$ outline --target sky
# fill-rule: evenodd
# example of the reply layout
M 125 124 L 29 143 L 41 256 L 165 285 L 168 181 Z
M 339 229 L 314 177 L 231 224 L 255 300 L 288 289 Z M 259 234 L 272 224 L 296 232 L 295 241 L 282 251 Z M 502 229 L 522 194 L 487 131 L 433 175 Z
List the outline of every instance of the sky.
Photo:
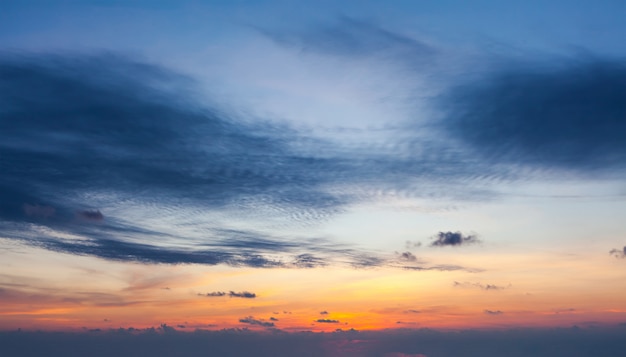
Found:
M 173 355 L 193 355 L 200 349 L 209 355 L 323 355 L 422 356 L 491 355 L 508 347 L 508 355 L 623 356 L 619 340 L 626 332 L 626 27 L 624 1 L 295 1 L 10 1 L 0 3 L 0 339 L 8 356 L 39 355 L 43 351 L 66 355 L 101 344 L 103 354 L 149 354 L 163 342 Z

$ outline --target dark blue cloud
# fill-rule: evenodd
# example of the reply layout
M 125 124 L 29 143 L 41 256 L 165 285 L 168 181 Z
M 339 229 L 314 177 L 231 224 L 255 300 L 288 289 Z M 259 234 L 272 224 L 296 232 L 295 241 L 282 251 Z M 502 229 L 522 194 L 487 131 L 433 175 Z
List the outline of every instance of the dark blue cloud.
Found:
M 442 125 L 451 137 L 459 140 L 482 159 L 492 163 L 502 163 L 544 168 L 556 168 L 596 174 L 606 170 L 623 169 L 626 165 L 626 63 L 623 59 L 611 60 L 568 58 L 553 60 L 550 65 L 521 63 L 513 61 L 497 64 L 493 70 L 486 71 L 469 82 L 455 85 L 441 100 L 441 109 L 447 113 Z
M 445 232 L 440 232 L 432 238 L 435 240 L 429 245 L 432 247 L 457 246 L 479 243 L 481 241 L 474 235 L 465 235 L 460 232 L 454 232 L 449 231 Z

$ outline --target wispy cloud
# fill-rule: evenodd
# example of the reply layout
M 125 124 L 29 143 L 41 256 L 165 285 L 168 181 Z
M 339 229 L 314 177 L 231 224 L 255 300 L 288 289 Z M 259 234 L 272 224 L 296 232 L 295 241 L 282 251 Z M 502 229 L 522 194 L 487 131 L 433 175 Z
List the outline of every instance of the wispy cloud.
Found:
M 497 310 L 490 310 L 486 309 L 485 311 L 484 309 L 484 313 L 490 315 L 500 315 L 504 313 L 503 311 Z
M 615 257 L 619 259 L 625 259 L 626 257 L 626 246 L 623 246 L 625 247 L 621 250 L 617 249 L 613 249 L 608 253 Z
M 344 16 L 337 19 L 334 24 L 315 26 L 303 31 L 285 31 L 265 29 L 259 29 L 260 32 L 282 45 L 292 47 L 304 52 L 356 57 L 382 55 L 398 58 L 407 57 L 413 59 L 417 58 L 429 59 L 437 52 L 434 47 L 418 39 L 391 31 L 373 22 Z
M 483 290 L 488 291 L 494 291 L 506 289 L 511 287 L 511 285 L 510 284 L 506 286 L 501 286 L 493 284 L 474 283 L 468 282 L 462 282 L 454 281 L 453 285 L 454 287 L 463 288 L 474 288 Z

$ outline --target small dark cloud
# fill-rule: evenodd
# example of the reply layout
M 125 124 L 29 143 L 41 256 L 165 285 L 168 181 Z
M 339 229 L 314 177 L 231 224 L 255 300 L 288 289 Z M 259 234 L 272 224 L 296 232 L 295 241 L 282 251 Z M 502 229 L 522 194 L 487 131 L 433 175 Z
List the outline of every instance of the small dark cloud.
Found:
M 622 250 L 614 249 L 613 249 L 608 253 L 615 257 L 619 259 L 625 259 L 626 257 L 626 246 L 624 246 Z
M 274 327 L 275 325 L 274 323 L 256 319 L 251 316 L 250 316 L 243 318 L 239 319 L 239 322 L 252 325 L 256 325 L 264 327 Z
M 488 309 L 484 310 L 484 313 L 490 315 L 499 315 L 503 314 L 503 312 L 499 310 L 486 310 Z
M 332 319 L 317 319 L 316 322 L 321 323 L 339 323 L 340 321 Z
M 202 296 L 211 297 L 221 297 L 226 295 L 226 293 L 225 292 L 217 291 L 215 292 L 211 292 L 204 294 L 199 293 L 198 295 Z
M 329 314 L 329 312 L 325 310 L 320 312 L 321 315 L 325 315 Z
M 420 310 L 410 309 L 409 310 L 405 310 L 404 313 L 414 314 L 421 313 L 421 311 Z
M 82 219 L 90 221 L 101 221 L 104 219 L 104 215 L 98 210 L 82 210 L 84 211 L 79 211 L 77 212 L 77 216 Z
M 400 253 L 396 253 L 399 255 L 399 259 L 402 261 L 411 262 L 415 262 L 417 261 L 417 257 L 415 255 L 408 251 Z
M 479 243 L 480 241 L 476 235 L 463 235 L 460 231 L 454 232 L 448 231 L 446 232 L 440 232 L 431 239 L 435 240 L 429 245 L 432 247 L 458 246 Z
M 254 293 L 248 292 L 247 291 L 239 292 L 230 291 L 228 294 L 229 297 L 248 298 L 255 298 L 258 296 Z
M 280 320 L 274 317 L 270 317 L 270 319 L 269 317 L 270 321 L 278 321 Z
M 475 288 L 487 291 L 494 291 L 506 289 L 511 287 L 511 284 L 510 284 L 506 286 L 500 286 L 493 284 L 474 283 L 468 282 L 462 282 L 454 281 L 453 285 L 454 287 L 465 288 Z

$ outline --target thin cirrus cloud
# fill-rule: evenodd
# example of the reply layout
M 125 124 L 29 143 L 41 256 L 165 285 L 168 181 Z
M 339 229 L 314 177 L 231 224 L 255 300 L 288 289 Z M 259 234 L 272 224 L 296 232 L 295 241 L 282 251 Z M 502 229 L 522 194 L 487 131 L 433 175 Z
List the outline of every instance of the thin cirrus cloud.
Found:
M 463 288 L 472 288 L 479 289 L 487 291 L 496 291 L 506 289 L 511 287 L 511 285 L 503 286 L 492 284 L 475 283 L 467 282 L 462 282 L 454 281 L 453 285 L 454 287 Z
M 313 26 L 303 31 L 284 31 L 264 29 L 257 29 L 263 34 L 281 45 L 294 48 L 307 53 L 315 53 L 353 57 L 376 56 L 383 54 L 397 58 L 403 57 L 414 60 L 418 57 L 424 59 L 428 59 L 437 54 L 436 48 L 429 44 L 411 37 L 396 33 L 371 22 L 345 16 L 341 16 L 333 24 Z

